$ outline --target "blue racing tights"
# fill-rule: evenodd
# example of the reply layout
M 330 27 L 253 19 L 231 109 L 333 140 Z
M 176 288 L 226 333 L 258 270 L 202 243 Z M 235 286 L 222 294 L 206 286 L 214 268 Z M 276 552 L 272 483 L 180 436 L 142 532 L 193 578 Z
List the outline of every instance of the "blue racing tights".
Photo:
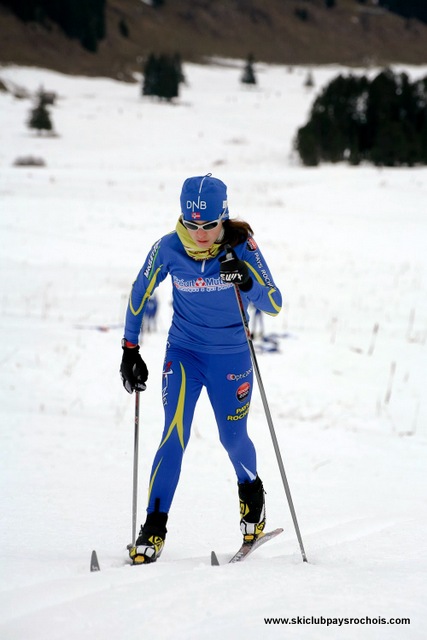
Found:
M 184 452 L 189 440 L 195 407 L 203 386 L 205 386 L 214 412 L 219 432 L 220 441 L 225 448 L 236 472 L 238 482 L 253 481 L 256 477 L 256 455 L 255 448 L 247 432 L 247 418 L 249 410 L 253 383 L 253 373 L 249 350 L 228 354 L 207 354 L 174 347 L 168 343 L 163 370 L 163 387 L 162 391 L 165 417 L 165 425 L 160 444 L 154 459 L 150 480 L 147 514 L 157 510 L 168 514 L 179 479 Z

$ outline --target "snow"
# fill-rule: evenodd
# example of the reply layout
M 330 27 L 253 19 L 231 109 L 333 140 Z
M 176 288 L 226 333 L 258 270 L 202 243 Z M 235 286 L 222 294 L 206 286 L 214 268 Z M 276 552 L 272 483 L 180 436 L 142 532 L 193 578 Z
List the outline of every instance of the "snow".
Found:
M 314 91 L 303 86 L 309 69 L 257 65 L 258 86 L 251 90 L 240 85 L 241 66 L 226 61 L 208 66 L 184 65 L 187 81 L 175 106 L 140 98 L 140 85 L 68 76 L 40 69 L 2 67 L 0 78 L 34 93 L 41 85 L 60 96 L 51 113 L 57 137 L 37 136 L 25 126 L 31 103 L 1 92 L 0 185 L 1 229 L 1 388 L 0 555 L 1 563 L 0 636 L 3 640 L 198 639 L 252 637 L 400 639 L 425 638 L 427 547 L 426 481 L 427 195 L 427 169 L 327 166 L 311 169 L 301 167 L 291 149 L 297 127 L 305 123 L 313 97 L 329 79 L 348 70 L 337 67 L 313 68 Z M 249 220 L 285 298 L 284 309 L 277 318 L 265 317 L 266 332 L 280 334 L 280 352 L 257 355 L 308 559 L 302 560 L 259 394 L 253 397 L 249 428 L 258 450 L 259 471 L 267 491 L 268 528 L 285 527 L 284 533 L 241 564 L 210 567 L 211 548 L 224 563 L 240 544 L 237 491 L 233 470 L 221 446 L 206 395 L 199 402 L 177 494 L 171 511 L 164 554 L 156 565 L 134 568 L 125 563 L 131 535 L 134 401 L 123 389 L 118 375 L 123 316 L 130 287 L 152 243 L 175 226 L 183 179 L 210 171 L 228 184 L 231 215 Z M 160 287 L 159 331 L 145 335 L 142 350 L 150 370 L 149 385 L 141 397 L 138 522 L 143 521 L 149 473 L 162 428 L 161 368 L 170 312 L 170 284 Z M 45 159 L 46 168 L 12 166 L 17 157 L 32 155 Z M 299 617 L 298 624 L 266 624 L 265 617 Z M 97 549 L 101 572 L 89 572 L 91 549 Z M 410 618 L 410 625 L 381 623 L 379 618 Z M 408 68 L 411 78 L 427 76 L 427 68 Z

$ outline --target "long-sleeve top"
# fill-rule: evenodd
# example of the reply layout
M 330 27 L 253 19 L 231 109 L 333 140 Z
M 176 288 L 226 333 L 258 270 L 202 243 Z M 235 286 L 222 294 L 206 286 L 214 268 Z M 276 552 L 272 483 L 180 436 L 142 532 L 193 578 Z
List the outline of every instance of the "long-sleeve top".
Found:
M 201 352 L 226 353 L 244 351 L 247 347 L 247 341 L 233 285 L 221 282 L 219 258 L 225 254 L 222 250 L 217 256 L 204 260 L 196 260 L 188 255 L 176 231 L 164 236 L 153 245 L 133 285 L 126 314 L 124 338 L 130 342 L 137 344 L 145 308 L 150 297 L 156 288 L 169 274 L 172 282 L 172 297 L 173 315 L 168 337 L 170 344 Z M 270 315 L 277 315 L 281 308 L 282 300 L 281 293 L 274 283 L 270 271 L 254 238 L 250 236 L 248 240 L 234 247 L 235 256 L 247 264 L 253 284 L 248 292 L 240 292 L 246 313 L 249 303 Z

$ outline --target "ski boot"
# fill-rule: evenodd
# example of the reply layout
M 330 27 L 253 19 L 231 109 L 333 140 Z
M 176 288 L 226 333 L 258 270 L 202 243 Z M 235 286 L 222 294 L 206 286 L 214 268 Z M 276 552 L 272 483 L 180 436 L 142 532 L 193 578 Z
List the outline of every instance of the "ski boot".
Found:
M 266 525 L 265 508 L 264 491 L 261 479 L 257 476 L 253 482 L 238 483 L 238 490 L 240 502 L 240 527 L 243 537 L 245 543 L 253 543 L 262 533 Z
M 139 564 L 146 564 L 155 562 L 161 554 L 163 549 L 167 531 L 166 525 L 168 514 L 159 512 L 154 512 L 148 515 L 145 524 L 141 527 L 139 535 L 134 546 L 130 548 L 129 555 L 134 565 Z

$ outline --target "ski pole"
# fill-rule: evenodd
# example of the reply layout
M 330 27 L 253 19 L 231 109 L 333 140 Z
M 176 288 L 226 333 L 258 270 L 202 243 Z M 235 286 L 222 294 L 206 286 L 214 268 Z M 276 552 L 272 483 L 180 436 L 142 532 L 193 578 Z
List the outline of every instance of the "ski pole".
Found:
M 132 542 L 128 545 L 128 549 L 132 548 L 135 544 L 136 540 L 137 504 L 138 484 L 138 462 L 139 440 L 139 400 L 140 392 L 135 390 L 135 405 L 134 428 L 134 445 L 133 468 L 133 488 L 132 511 Z
M 284 488 L 292 518 L 301 553 L 303 561 L 307 563 L 307 559 L 301 535 L 295 510 L 281 454 L 272 419 L 266 395 L 259 368 L 253 343 L 240 291 L 238 285 L 234 284 L 235 293 L 250 352 L 251 358 L 262 400 L 263 405 L 273 444 Z M 230 246 L 226 245 L 224 248 L 226 253 L 226 261 L 234 259 L 234 255 Z

